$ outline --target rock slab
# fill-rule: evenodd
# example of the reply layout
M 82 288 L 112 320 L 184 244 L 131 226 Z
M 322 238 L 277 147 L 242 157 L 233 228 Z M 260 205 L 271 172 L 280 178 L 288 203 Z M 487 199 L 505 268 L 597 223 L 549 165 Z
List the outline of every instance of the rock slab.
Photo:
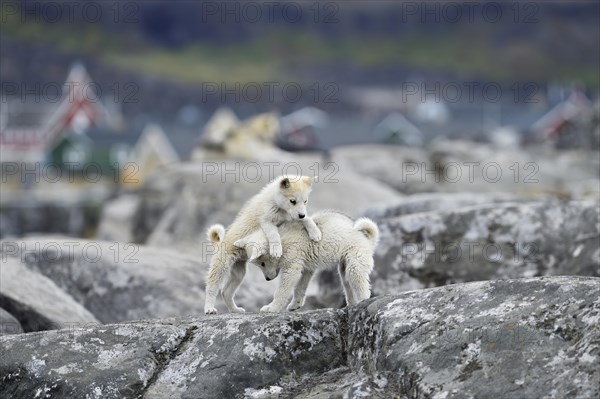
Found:
M 600 279 L 579 277 L 546 277 L 461 284 L 373 298 L 349 309 L 276 314 L 244 314 L 134 322 L 87 329 L 63 330 L 2 337 L 0 346 L 4 355 L 0 359 L 0 394 L 4 397 L 32 397 L 43 393 L 49 397 L 164 397 L 179 398 L 252 397 L 311 398 L 324 397 L 373 398 L 554 397 L 597 398 L 600 394 Z

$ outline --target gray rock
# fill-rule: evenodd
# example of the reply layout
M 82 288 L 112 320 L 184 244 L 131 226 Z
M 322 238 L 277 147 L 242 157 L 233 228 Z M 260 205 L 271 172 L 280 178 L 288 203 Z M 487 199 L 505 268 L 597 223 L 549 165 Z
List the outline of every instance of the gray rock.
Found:
M 414 172 L 414 166 L 419 168 L 429 163 L 429 154 L 423 149 L 393 145 L 372 144 L 337 147 L 332 152 L 332 160 L 343 169 L 355 170 L 359 174 L 375 179 L 387 185 L 404 194 L 410 194 L 426 192 L 436 192 L 441 190 L 441 186 L 433 178 L 423 179 L 420 173 Z
M 374 296 L 384 294 L 470 281 L 556 275 L 600 276 L 600 236 L 599 203 L 591 201 L 569 202 L 548 201 L 536 203 L 501 203 L 477 206 L 439 212 L 425 212 L 378 220 L 381 236 L 380 242 L 375 252 L 375 265 L 371 278 Z M 338 307 L 343 305 L 343 294 L 337 273 L 326 271 L 318 275 L 319 294 L 311 299 L 317 306 L 333 306 Z
M 5 310 L 2 308 L 0 308 L 0 335 L 19 334 L 23 332 L 21 325 L 17 319 Z
M 548 198 L 537 196 L 525 197 L 516 195 L 511 193 L 424 193 L 411 195 L 404 198 L 393 204 L 371 208 L 365 212 L 364 216 L 374 219 L 382 219 L 406 215 L 415 213 L 437 211 L 446 211 L 479 205 L 510 202 L 532 202 L 544 200 Z
M 160 247 L 150 247 L 137 244 L 74 239 L 60 236 L 34 236 L 18 241 L 4 241 L 0 243 L 0 254 L 8 259 L 22 260 L 28 269 L 44 275 L 69 294 L 105 324 L 123 321 L 203 314 L 205 278 L 212 248 L 198 243 L 198 256 L 191 256 Z M 266 282 L 262 273 L 256 266 L 249 266 L 247 276 L 237 293 L 236 300 L 248 310 L 257 310 L 271 300 L 277 282 Z M 218 311 L 226 311 L 225 307 L 219 300 Z
M 556 397 L 594 398 L 600 396 L 600 330 L 598 324 L 600 313 L 600 278 L 553 277 L 470 283 L 376 298 L 361 306 L 349 317 L 348 353 L 353 354 L 348 366 L 372 374 L 355 391 L 383 392 L 385 398 L 392 394 L 402 397 L 426 398 L 502 397 L 527 398 Z M 381 380 L 387 383 L 381 388 Z
M 600 315 L 600 278 L 552 277 L 462 284 L 374 298 L 348 309 L 276 314 L 243 314 L 149 321 L 2 337 L 0 346 L 5 356 L 0 357 L 0 393 L 4 397 L 32 397 L 40 393 L 61 397 L 146 397 L 197 398 L 244 397 L 321 398 L 325 397 L 426 398 L 483 397 L 598 397 L 600 372 L 600 331 L 597 326 Z
M 558 152 L 543 148 L 513 149 L 503 149 L 487 144 L 456 140 L 434 140 L 424 149 L 385 145 L 359 145 L 340 147 L 332 151 L 332 159 L 342 167 L 354 170 L 361 174 L 378 180 L 402 193 L 410 194 L 430 192 L 479 192 L 483 193 L 508 192 L 524 195 L 540 194 L 557 195 L 563 198 L 599 198 L 600 190 L 597 183 L 600 176 L 600 156 L 598 152 L 582 151 L 570 151 Z
M 0 307 L 4 308 L 18 320 L 25 331 L 36 331 L 62 328 L 69 325 L 77 325 L 81 326 L 91 323 L 99 324 L 98 320 L 88 311 L 49 279 L 29 269 L 16 258 L 3 259 L 0 265 L 0 279 L 3 283 L 0 288 Z
M 460 209 L 455 211 L 422 213 L 387 219 L 379 223 L 381 239 L 375 254 L 375 267 L 372 277 L 374 293 L 379 294 L 471 281 L 554 275 L 569 275 L 600 276 L 600 227 L 598 202 L 582 202 L 522 204 L 507 203 Z
M 67 237 L 36 236 L 20 241 L 2 243 L 3 256 L 23 260 L 28 269 L 42 274 L 66 291 L 77 301 L 104 323 L 151 318 L 160 318 L 200 313 L 203 305 L 203 284 L 206 271 L 205 263 L 170 251 L 143 247 L 133 244 L 128 244 L 71 239 Z

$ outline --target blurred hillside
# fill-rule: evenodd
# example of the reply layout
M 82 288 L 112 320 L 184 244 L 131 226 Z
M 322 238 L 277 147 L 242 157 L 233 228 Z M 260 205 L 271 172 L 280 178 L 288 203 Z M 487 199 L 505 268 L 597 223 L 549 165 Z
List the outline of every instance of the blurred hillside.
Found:
M 1 38 L 49 45 L 55 51 L 85 55 L 100 59 L 105 65 L 186 83 L 219 82 L 260 82 L 284 80 L 302 82 L 334 80 L 340 84 L 395 84 L 416 73 L 426 76 L 449 76 L 459 79 L 485 79 L 505 82 L 518 80 L 549 81 L 578 81 L 594 87 L 599 84 L 600 51 L 597 47 L 599 4 L 595 2 L 503 3 L 473 3 L 450 6 L 445 3 L 368 2 L 292 3 L 293 7 L 274 6 L 269 2 L 252 2 L 252 9 L 241 3 L 221 3 L 159 0 L 147 2 L 137 1 L 119 5 L 108 2 L 94 3 L 95 14 L 65 3 L 61 11 L 49 10 L 43 1 L 21 2 L 21 14 L 4 12 Z M 14 55 L 3 49 L 3 64 L 23 66 L 20 59 L 12 60 Z M 3 80 L 15 79 L 14 68 L 2 66 Z

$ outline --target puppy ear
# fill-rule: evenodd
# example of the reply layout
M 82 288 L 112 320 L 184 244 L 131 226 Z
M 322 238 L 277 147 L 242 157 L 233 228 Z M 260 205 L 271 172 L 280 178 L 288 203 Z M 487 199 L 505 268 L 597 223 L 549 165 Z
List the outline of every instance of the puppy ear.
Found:
M 282 189 L 286 189 L 290 188 L 290 181 L 288 177 L 284 177 L 280 182 L 280 188 Z
M 248 261 L 252 262 L 260 256 L 259 252 L 255 246 L 252 246 L 250 249 L 250 253 L 248 256 Z
M 257 259 L 265 253 L 263 247 L 263 246 L 256 244 L 258 243 L 253 243 L 253 245 L 249 245 L 246 249 L 248 260 L 251 262 Z
M 316 180 L 317 182 L 318 176 L 312 177 L 307 176 L 303 176 L 302 179 L 302 180 L 306 185 L 311 186 Z

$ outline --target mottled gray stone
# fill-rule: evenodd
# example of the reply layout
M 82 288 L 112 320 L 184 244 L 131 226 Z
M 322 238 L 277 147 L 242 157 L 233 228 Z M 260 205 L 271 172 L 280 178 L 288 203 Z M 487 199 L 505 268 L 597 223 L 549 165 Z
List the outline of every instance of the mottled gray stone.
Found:
M 375 253 L 375 266 L 372 277 L 375 294 L 381 294 L 469 281 L 553 275 L 569 275 L 600 276 L 600 227 L 598 202 L 590 201 L 522 204 L 510 203 L 486 205 L 445 212 L 419 213 L 380 221 L 381 239 Z
M 81 326 L 91 323 L 99 324 L 98 320 L 87 310 L 49 279 L 38 273 L 29 269 L 17 259 L 7 258 L 0 263 L 0 306 L 5 309 L 18 320 L 25 331 L 36 331 L 63 328 L 67 325 L 77 325 Z
M 370 208 L 365 212 L 364 216 L 374 219 L 383 219 L 406 215 L 415 213 L 437 211 L 448 211 L 461 208 L 481 205 L 498 204 L 509 202 L 533 202 L 547 200 L 547 197 L 535 196 L 525 197 L 510 193 L 484 193 L 469 192 L 465 193 L 426 193 L 407 196 L 395 203 Z
M 160 318 L 201 313 L 204 299 L 204 291 L 203 287 L 207 266 L 205 262 L 172 251 L 144 247 L 139 245 L 75 239 L 66 237 L 36 236 L 21 240 L 1 243 L 2 256 L 23 262 L 27 266 L 25 270 L 31 274 L 41 274 L 68 293 L 102 322 L 107 323 L 148 318 Z M 27 283 L 23 282 L 23 286 L 26 290 Z
M 366 397 L 448 398 L 461 397 L 565 397 L 594 398 L 600 396 L 600 329 L 600 278 L 547 277 L 461 284 L 373 298 L 346 310 L 323 310 L 277 314 L 238 314 L 137 322 L 3 337 L 0 342 L 3 355 L 0 359 L 0 394 L 4 397 L 32 397 L 41 393 L 56 397 L 168 397 L 172 398 L 271 397 L 291 398 Z
M 22 326 L 16 318 L 12 315 L 2 308 L 0 308 L 0 335 L 19 334 L 23 332 Z
M 577 277 L 549 277 L 526 279 L 470 283 L 410 292 L 397 296 L 378 297 L 360 305 L 350 314 L 348 348 L 350 368 L 371 375 L 360 387 L 360 391 L 386 393 L 381 397 L 438 398 L 561 398 L 566 397 L 593 398 L 600 397 L 600 279 Z M 385 387 L 381 388 L 381 380 L 387 381 Z
M 374 295 L 379 295 L 461 282 L 540 276 L 563 275 L 600 276 L 600 232 L 599 203 L 594 201 L 545 202 L 519 203 L 506 202 L 440 211 L 424 212 L 377 220 L 381 235 L 380 242 L 375 252 L 375 265 L 371 278 Z M 317 276 L 319 294 L 309 299 L 317 306 L 343 306 L 343 292 L 336 272 L 326 271 Z
M 125 243 L 76 239 L 59 236 L 32 236 L 22 240 L 0 242 L 0 254 L 8 259 L 22 260 L 28 268 L 49 278 L 104 323 L 110 323 L 134 320 L 203 314 L 205 278 L 213 248 L 206 243 L 197 243 L 198 248 L 195 256 L 164 248 Z M 250 311 L 259 309 L 271 300 L 277 281 L 267 282 L 257 266 L 249 266 L 247 275 L 236 296 L 236 300 Z M 227 310 L 220 298 L 216 306 L 221 313 Z

